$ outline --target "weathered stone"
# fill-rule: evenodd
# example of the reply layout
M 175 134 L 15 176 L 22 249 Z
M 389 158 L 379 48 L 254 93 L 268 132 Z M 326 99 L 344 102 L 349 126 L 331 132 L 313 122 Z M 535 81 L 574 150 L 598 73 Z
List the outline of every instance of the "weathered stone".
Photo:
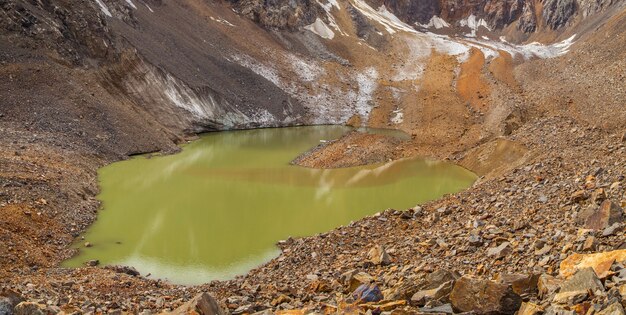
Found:
M 359 272 L 359 273 L 353 275 L 347 280 L 348 286 L 348 292 L 352 292 L 356 290 L 359 287 L 364 284 L 369 284 L 373 282 L 374 282 L 374 278 L 368 274 L 363 272 Z
M 435 307 L 424 307 L 419 309 L 421 313 L 426 313 L 445 314 L 452 314 L 454 313 L 453 308 L 451 304 L 448 303 L 443 305 Z
M 456 273 L 443 269 L 440 269 L 428 274 L 427 274 L 422 282 L 418 284 L 418 289 L 423 290 L 435 289 L 436 288 L 447 282 L 454 281 L 460 277 L 460 275 Z
M 356 300 L 360 302 L 377 302 L 383 299 L 382 293 L 376 284 L 363 284 L 356 289 L 352 294 L 352 297 Z
M 44 312 L 45 306 L 32 302 L 22 302 L 15 306 L 14 313 L 16 315 L 42 315 L 46 314 Z
M 226 314 L 219 306 L 216 300 L 207 293 L 200 293 L 190 300 L 182 305 L 170 314 L 182 315 L 187 314 L 212 315 L 224 315 Z
M 391 262 L 391 258 L 383 246 L 379 245 L 375 245 L 368 253 L 368 260 L 374 264 L 375 265 L 389 265 Z
M 86 262 L 85 261 L 85 265 L 89 267 L 94 267 L 99 265 L 100 264 L 99 260 L 90 260 Z
M 589 198 L 589 194 L 584 190 L 578 190 L 580 191 L 576 191 L 573 195 L 572 193 L 571 198 L 570 196 L 572 202 L 576 203 L 581 202 Z
M 483 245 L 483 238 L 478 235 L 473 234 L 468 237 L 468 241 L 469 245 L 478 247 Z
M 284 303 L 287 303 L 291 301 L 291 298 L 283 294 L 282 294 L 277 297 L 277 298 L 274 299 L 269 303 L 273 306 L 277 306 Z
M 554 297 L 552 301 L 553 303 L 560 304 L 572 305 L 577 304 L 587 299 L 589 295 L 587 290 L 582 290 L 578 291 L 568 291 L 557 293 Z
M 0 297 L 0 315 L 12 315 L 13 313 L 13 309 L 14 307 L 8 297 Z
M 585 291 L 589 290 L 594 293 L 599 291 L 600 292 L 605 292 L 604 287 L 601 282 L 592 268 L 588 267 L 588 268 L 581 269 L 569 279 L 563 282 L 560 288 L 560 293 L 569 292 Z
M 503 242 L 503 243 L 496 247 L 490 248 L 487 251 L 487 255 L 493 257 L 495 257 L 495 259 L 498 259 L 508 255 L 511 253 L 510 243 L 508 242 Z
M 575 311 L 565 309 L 564 307 L 556 305 L 551 305 L 545 309 L 544 315 L 576 315 Z
M 616 223 L 624 221 L 624 215 L 623 211 L 620 206 L 610 200 L 605 200 L 599 207 L 593 206 L 589 207 L 582 213 L 580 218 L 581 222 L 584 222 L 584 227 L 590 229 L 598 230 L 602 230 Z
M 500 274 L 495 280 L 499 283 L 506 284 L 511 286 L 514 292 L 520 295 L 533 293 L 537 291 L 537 287 L 538 281 L 540 274 L 532 274 L 528 275 L 522 274 Z
M 622 231 L 623 229 L 623 225 L 620 223 L 614 223 L 614 224 L 604 229 L 602 233 L 602 236 L 605 237 L 611 236 L 616 234 L 617 233 Z
M 472 311 L 479 314 L 489 314 L 494 313 L 509 314 L 513 314 L 518 310 L 521 305 L 521 297 L 513 291 L 509 285 L 501 284 L 491 281 L 472 278 L 465 276 L 456 281 L 450 296 L 451 303 L 455 310 L 462 312 L 468 312 Z
M 411 298 L 411 304 L 418 306 L 424 306 L 427 302 L 435 300 L 442 302 L 449 302 L 449 296 L 452 291 L 454 285 L 454 281 L 450 281 L 440 285 L 439 287 L 431 289 L 423 290 L 416 292 Z
M 586 251 L 593 251 L 596 249 L 597 245 L 597 244 L 596 240 L 594 236 L 590 236 L 586 238 L 584 243 L 583 244 L 583 250 Z
M 564 278 L 568 278 L 578 271 L 576 270 L 592 267 L 595 272 L 600 279 L 603 279 L 609 275 L 610 269 L 614 262 L 626 262 L 626 249 L 618 250 L 607 252 L 588 254 L 580 254 L 576 253 L 571 255 L 562 261 L 560 265 L 560 275 Z
M 603 310 L 597 313 L 597 315 L 624 315 L 625 313 L 623 306 L 618 302 L 615 302 L 607 307 Z
M 543 313 L 543 309 L 538 305 L 533 303 L 528 302 L 524 302 L 521 306 L 517 313 L 517 315 L 538 315 Z

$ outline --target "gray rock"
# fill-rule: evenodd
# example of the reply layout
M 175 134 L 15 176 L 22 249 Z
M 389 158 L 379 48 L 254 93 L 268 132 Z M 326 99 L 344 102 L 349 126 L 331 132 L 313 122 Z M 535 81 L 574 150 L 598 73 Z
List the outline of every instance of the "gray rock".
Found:
M 450 281 L 440 285 L 439 287 L 431 289 L 423 290 L 417 292 L 412 296 L 410 300 L 412 305 L 423 306 L 430 301 L 434 301 L 449 302 L 449 296 L 452 290 L 454 285 L 454 281 Z
M 0 315 L 12 315 L 13 313 L 13 306 L 11 302 L 8 298 L 4 297 L 0 297 Z
M 584 227 L 589 229 L 600 230 L 606 229 L 616 223 L 624 222 L 624 213 L 620 206 L 610 200 L 606 200 L 599 206 L 592 206 L 588 208 L 580 214 L 580 219 L 581 223 L 584 223 Z
M 489 248 L 487 251 L 487 255 L 491 257 L 495 257 L 495 259 L 498 259 L 510 254 L 512 250 L 511 250 L 509 242 L 505 242 L 494 248 Z
M 615 302 L 603 310 L 597 313 L 597 315 L 624 315 L 625 313 L 623 306 L 618 302 Z
M 454 312 L 451 304 L 448 303 L 443 305 L 435 307 L 425 307 L 418 309 L 422 312 L 427 313 L 436 313 L 453 314 Z
M 561 293 L 566 292 L 583 291 L 590 290 L 594 293 L 599 291 L 600 292 L 605 292 L 604 287 L 594 271 L 592 267 L 590 267 L 578 270 L 572 277 L 561 284 Z

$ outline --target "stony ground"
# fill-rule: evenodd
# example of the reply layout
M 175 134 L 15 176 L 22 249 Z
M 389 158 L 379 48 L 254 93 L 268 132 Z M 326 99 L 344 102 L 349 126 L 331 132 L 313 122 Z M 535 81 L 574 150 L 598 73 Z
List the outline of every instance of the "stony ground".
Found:
M 68 245 L 97 218 L 97 168 L 133 153 L 156 151 L 173 152 L 183 137 L 182 131 L 163 127 L 171 124 L 149 119 L 145 109 L 131 106 L 102 88 L 101 77 L 82 68 L 47 62 L 27 48 L 34 42 L 22 41 L 17 49 L 0 40 L 0 79 L 0 148 L 0 314 L 83 313 L 157 313 L 182 308 L 211 309 L 217 307 L 211 297 L 200 295 L 192 306 L 184 304 L 202 292 L 210 293 L 221 307 L 236 315 L 263 311 L 287 314 L 322 313 L 389 313 L 398 314 L 465 312 L 539 314 L 621 314 L 626 293 L 625 250 L 626 166 L 626 89 L 626 12 L 597 31 L 604 36 L 582 39 L 572 52 L 559 59 L 530 61 L 520 64 L 504 55 L 488 64 L 475 52 L 456 78 L 457 61 L 435 54 L 426 67 L 423 88 L 410 97 L 423 99 L 419 106 L 405 108 L 406 119 L 398 127 L 412 136 L 410 140 L 353 134 L 312 151 L 300 161 L 310 167 L 334 167 L 384 161 L 406 156 L 427 155 L 454 160 L 483 176 L 472 188 L 411 209 L 391 209 L 317 236 L 280 241 L 281 256 L 234 280 L 191 287 L 177 286 L 139 276 L 130 268 L 90 267 L 75 269 L 58 268 L 59 263 L 73 253 Z M 394 107 L 384 107 L 371 115 L 369 126 L 385 126 Z M 599 253 L 599 257 L 577 255 Z

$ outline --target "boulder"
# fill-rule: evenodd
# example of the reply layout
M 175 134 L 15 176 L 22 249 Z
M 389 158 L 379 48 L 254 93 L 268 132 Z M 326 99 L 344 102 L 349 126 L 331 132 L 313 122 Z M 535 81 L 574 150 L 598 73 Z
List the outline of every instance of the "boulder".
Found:
M 422 306 L 431 301 L 449 302 L 449 296 L 452 291 L 454 285 L 454 281 L 449 281 L 440 285 L 439 287 L 431 289 L 418 291 L 411 298 L 411 305 Z
M 219 306 L 217 302 L 213 297 L 206 293 L 200 293 L 192 299 L 179 307 L 169 314 L 182 315 L 192 314 L 205 315 L 224 315 L 226 314 Z
M 423 281 L 419 282 L 418 289 L 422 290 L 435 289 L 443 284 L 448 282 L 457 280 L 460 276 L 459 274 L 444 269 L 440 269 L 426 275 Z
M 450 300 L 454 309 L 460 312 L 473 312 L 477 314 L 513 314 L 520 308 L 522 300 L 520 296 L 514 292 L 510 286 L 487 280 L 481 280 L 465 276 L 456 281 L 450 296 Z
M 375 245 L 368 253 L 368 260 L 375 265 L 389 265 L 391 262 L 391 258 L 387 252 L 386 252 L 384 247 L 380 245 Z
M 496 258 L 494 259 L 499 259 L 510 254 L 512 251 L 511 247 L 509 242 L 503 242 L 503 243 L 496 247 L 490 248 L 487 250 L 487 255 Z
M 590 254 L 572 254 L 561 262 L 559 274 L 564 278 L 568 278 L 574 274 L 579 270 L 589 267 L 593 268 L 597 276 L 601 279 L 606 278 L 610 273 L 610 268 L 614 262 L 626 262 L 626 249 Z
M 538 315 L 543 313 L 543 309 L 538 305 L 533 303 L 528 302 L 524 302 L 518 311 L 517 315 Z
M 597 315 L 625 315 L 625 312 L 623 306 L 618 302 L 614 302 L 603 310 L 597 313 Z
M 357 273 L 352 275 L 346 278 L 345 282 L 348 286 L 348 292 L 352 292 L 362 285 L 364 284 L 368 284 L 373 283 L 375 279 L 371 276 L 368 274 L 364 272 L 359 272 Z
M 571 306 L 582 302 L 586 300 L 589 296 L 588 291 L 586 290 L 582 290 L 578 291 L 570 291 L 560 292 L 555 295 L 552 301 L 553 303 L 560 304 L 570 305 Z
M 604 200 L 599 207 L 597 206 L 592 206 L 586 209 L 580 216 L 580 222 L 584 222 L 584 227 L 588 229 L 598 230 L 602 230 L 616 223 L 624 221 L 624 213 L 620 206 L 610 200 Z
M 0 315 L 9 315 L 13 314 L 13 309 L 14 307 L 9 299 L 9 298 L 4 297 L 0 297 Z
M 499 274 L 495 280 L 499 283 L 510 285 L 515 293 L 521 295 L 526 294 L 530 294 L 537 291 L 538 280 L 540 275 L 538 274 Z
M 354 291 L 352 295 L 354 299 L 360 302 L 377 302 L 383 300 L 383 296 L 380 290 L 376 284 L 363 284 Z
M 592 268 L 588 267 L 580 270 L 570 278 L 562 283 L 560 287 L 560 293 L 572 292 L 589 291 L 593 293 L 600 292 L 605 292 L 604 286 Z
M 15 306 L 14 313 L 14 315 L 44 315 L 45 306 L 37 303 L 31 302 L 22 302 Z

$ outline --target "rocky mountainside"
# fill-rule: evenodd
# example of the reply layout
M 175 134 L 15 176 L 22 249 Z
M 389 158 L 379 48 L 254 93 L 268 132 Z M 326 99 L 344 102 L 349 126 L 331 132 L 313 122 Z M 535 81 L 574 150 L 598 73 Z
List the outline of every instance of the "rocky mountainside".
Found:
M 363 271 L 392 304 L 382 307 L 379 300 L 356 308 L 413 314 L 425 306 L 467 311 L 471 301 L 455 299 L 453 292 L 492 290 L 514 303 L 485 310 L 481 313 L 509 312 L 523 303 L 529 315 L 548 309 L 569 278 L 558 270 L 570 255 L 623 249 L 624 232 L 618 209 L 626 208 L 624 151 L 626 111 L 626 1 L 612 0 L 479 1 L 279 0 L 266 1 L 150 0 L 0 0 L 0 287 L 0 310 L 32 311 L 129 312 L 172 310 L 202 291 L 214 294 L 221 306 L 233 312 L 296 309 L 347 311 L 342 303 L 353 297 L 353 277 Z M 315 167 L 335 167 L 327 152 L 336 156 L 355 142 L 363 145 L 362 156 L 340 159 L 344 166 L 362 161 L 422 155 L 451 159 L 481 175 L 479 182 L 468 190 L 404 213 L 389 211 L 324 234 L 280 243 L 282 256 L 238 279 L 189 288 L 138 277 L 128 268 L 87 268 L 71 270 L 58 267 L 61 261 L 74 253 L 68 245 L 97 218 L 97 169 L 105 164 L 144 152 L 176 152 L 178 145 L 204 131 L 305 124 L 340 124 L 401 129 L 412 138 L 397 144 L 354 134 L 315 151 Z M 587 272 L 583 273 L 590 284 L 556 302 L 552 314 L 606 310 L 622 294 L 622 266 L 617 258 L 598 270 L 598 281 Z M 458 274 L 497 279 L 496 273 L 543 275 L 551 289 L 511 294 L 506 286 L 460 278 Z M 616 215 L 591 228 L 578 218 L 606 209 Z M 442 288 L 421 285 L 432 274 L 447 276 Z M 413 293 L 440 288 L 428 294 L 441 294 L 434 302 Z M 13 308 L 22 297 L 35 302 Z M 511 277 L 493 282 L 511 283 Z

